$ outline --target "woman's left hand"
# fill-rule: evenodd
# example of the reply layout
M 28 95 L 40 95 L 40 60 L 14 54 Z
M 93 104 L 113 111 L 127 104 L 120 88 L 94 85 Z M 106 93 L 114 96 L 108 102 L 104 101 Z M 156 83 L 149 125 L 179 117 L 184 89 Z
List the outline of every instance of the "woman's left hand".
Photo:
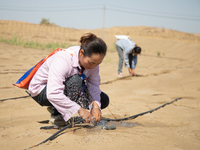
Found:
M 134 76 L 138 75 L 135 73 L 135 69 L 132 69 L 129 71 L 130 75 Z
M 96 118 L 95 122 L 100 122 L 101 118 L 101 112 L 99 108 L 99 107 L 96 106 L 92 108 L 91 113 L 94 119 L 94 116 Z

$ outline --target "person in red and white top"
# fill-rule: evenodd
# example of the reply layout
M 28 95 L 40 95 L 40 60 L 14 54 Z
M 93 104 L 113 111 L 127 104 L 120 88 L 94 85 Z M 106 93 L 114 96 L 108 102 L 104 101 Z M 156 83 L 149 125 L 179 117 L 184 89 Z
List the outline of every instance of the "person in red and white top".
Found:
M 36 101 L 42 106 L 50 106 L 51 110 L 51 117 L 50 121 L 56 124 L 54 121 L 61 119 L 63 122 L 67 122 L 77 111 L 81 118 L 85 119 L 85 122 L 88 123 L 94 120 L 98 123 L 101 119 L 101 109 L 106 108 L 109 104 L 109 99 L 108 95 L 101 91 L 99 87 L 100 83 L 99 69 L 99 65 L 103 60 L 106 54 L 107 48 L 106 44 L 102 39 L 91 33 L 87 33 L 80 38 L 81 46 L 73 46 L 66 49 L 62 49 L 54 54 L 45 61 L 33 77 L 29 85 L 28 89 L 30 92 L 32 98 Z M 86 110 L 89 109 L 90 111 Z

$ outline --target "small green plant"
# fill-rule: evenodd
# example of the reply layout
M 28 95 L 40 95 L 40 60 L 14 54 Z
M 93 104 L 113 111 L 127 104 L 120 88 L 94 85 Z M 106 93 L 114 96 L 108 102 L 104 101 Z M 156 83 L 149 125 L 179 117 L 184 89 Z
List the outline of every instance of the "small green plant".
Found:
M 107 58 L 106 60 L 105 58 L 106 62 L 111 62 L 113 60 L 111 58 Z
M 22 44 L 19 42 L 19 38 L 18 38 L 15 36 L 13 36 L 12 39 L 5 39 L 2 37 L 0 37 L 0 42 L 2 42 L 12 45 L 18 45 Z
M 160 52 L 157 52 L 157 56 L 160 56 Z
M 116 46 L 114 42 L 113 44 L 109 51 L 111 52 L 115 52 L 116 48 Z

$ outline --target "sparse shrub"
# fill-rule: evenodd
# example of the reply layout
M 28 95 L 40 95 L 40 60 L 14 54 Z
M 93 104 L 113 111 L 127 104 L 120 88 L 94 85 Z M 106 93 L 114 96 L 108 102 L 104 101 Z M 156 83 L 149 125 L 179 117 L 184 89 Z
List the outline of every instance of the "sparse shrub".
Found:
M 54 23 L 50 23 L 49 19 L 42 18 L 41 23 L 40 21 L 40 25 L 57 25 Z
M 40 21 L 41 26 L 42 24 L 49 25 L 50 24 L 49 19 L 42 18 L 41 23 Z

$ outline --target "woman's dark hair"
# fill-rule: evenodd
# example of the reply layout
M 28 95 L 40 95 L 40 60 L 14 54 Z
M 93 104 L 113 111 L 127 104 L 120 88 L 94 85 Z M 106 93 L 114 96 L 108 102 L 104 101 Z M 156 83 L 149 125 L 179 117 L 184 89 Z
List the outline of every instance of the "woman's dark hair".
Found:
M 137 47 L 133 47 L 135 48 L 133 49 L 135 53 L 136 53 L 140 54 L 142 50 L 139 46 L 135 46 Z
M 80 38 L 81 47 L 80 45 L 81 49 L 85 50 L 84 51 L 84 54 L 82 55 L 86 56 L 91 57 L 93 53 L 94 54 L 101 54 L 106 55 L 107 47 L 104 41 L 100 38 L 99 38 L 95 35 L 91 33 L 87 33 Z

